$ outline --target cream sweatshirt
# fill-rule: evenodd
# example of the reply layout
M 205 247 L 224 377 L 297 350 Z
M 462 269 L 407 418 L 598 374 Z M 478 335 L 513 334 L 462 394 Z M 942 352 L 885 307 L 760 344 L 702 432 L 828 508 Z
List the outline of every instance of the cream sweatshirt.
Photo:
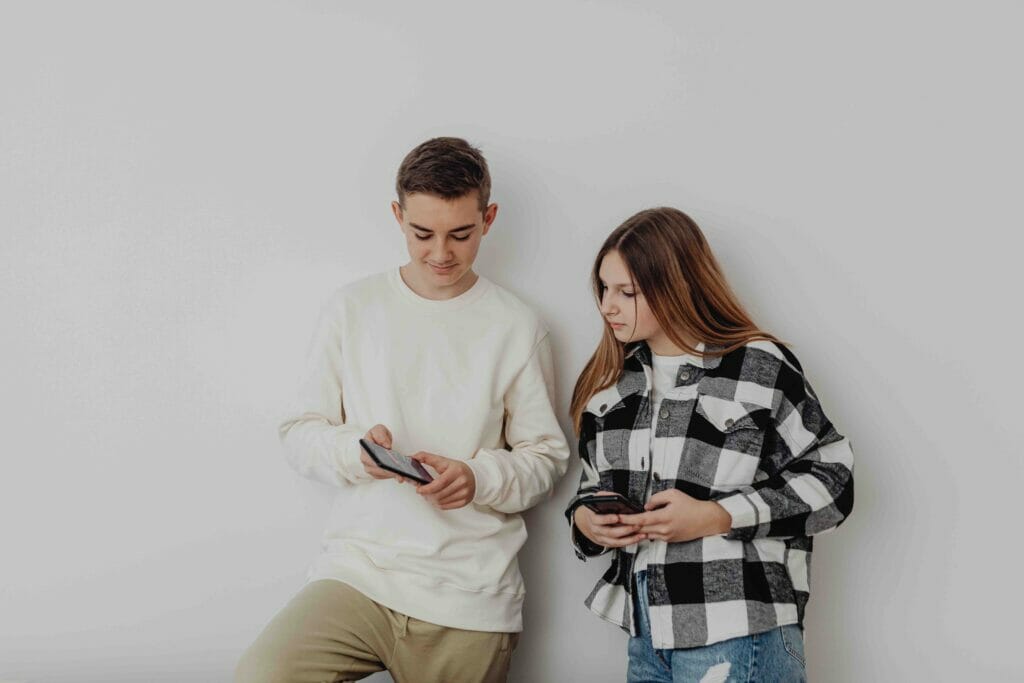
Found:
M 547 497 L 567 466 L 568 447 L 553 410 L 553 367 L 548 334 L 534 313 L 515 296 L 481 276 L 469 290 L 452 299 L 440 301 L 421 298 L 404 283 L 397 268 L 342 287 L 325 306 L 314 337 L 296 411 L 279 429 L 288 462 L 299 474 L 337 487 L 320 552 L 308 580 L 333 579 L 345 582 L 384 606 L 418 619 L 453 628 L 514 633 L 522 630 L 521 608 L 525 591 L 516 556 L 528 536 L 520 513 Z M 372 479 L 361 466 L 358 439 L 378 422 L 391 429 L 394 449 L 408 455 L 420 450 L 467 462 L 476 478 L 475 500 L 461 509 L 442 511 L 432 506 L 408 483 Z

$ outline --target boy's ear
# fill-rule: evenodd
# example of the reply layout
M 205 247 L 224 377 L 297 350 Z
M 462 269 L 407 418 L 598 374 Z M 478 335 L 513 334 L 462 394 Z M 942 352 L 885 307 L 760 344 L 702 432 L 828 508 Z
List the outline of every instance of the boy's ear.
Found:
M 486 235 L 496 217 L 498 210 L 498 205 L 495 203 L 491 203 L 484 211 L 483 217 L 484 221 L 483 234 Z
M 391 208 L 396 220 L 400 226 L 403 224 L 403 213 L 402 208 L 399 202 L 393 201 L 391 204 Z

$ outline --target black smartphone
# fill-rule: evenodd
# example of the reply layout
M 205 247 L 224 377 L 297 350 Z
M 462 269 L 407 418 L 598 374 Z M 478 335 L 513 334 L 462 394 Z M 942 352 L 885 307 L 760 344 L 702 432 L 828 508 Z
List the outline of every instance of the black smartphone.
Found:
M 433 478 L 421 463 L 407 456 L 388 449 L 365 439 L 360 439 L 359 443 L 373 461 L 380 468 L 424 484 L 432 482 Z
M 610 495 L 588 495 L 580 499 L 578 503 L 599 514 L 635 514 L 644 512 L 643 508 L 619 493 L 615 493 Z

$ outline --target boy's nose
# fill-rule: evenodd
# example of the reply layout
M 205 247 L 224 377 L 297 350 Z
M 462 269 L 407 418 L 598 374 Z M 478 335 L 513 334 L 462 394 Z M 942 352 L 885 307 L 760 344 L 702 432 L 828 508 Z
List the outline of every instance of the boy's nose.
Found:
M 451 259 L 451 255 L 450 251 L 443 242 L 439 242 L 437 246 L 432 251 L 431 255 L 434 262 L 440 265 L 448 263 Z

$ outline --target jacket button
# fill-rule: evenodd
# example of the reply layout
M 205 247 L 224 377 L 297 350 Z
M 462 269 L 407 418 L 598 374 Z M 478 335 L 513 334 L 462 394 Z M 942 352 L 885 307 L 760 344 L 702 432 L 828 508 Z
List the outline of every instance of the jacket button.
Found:
M 660 417 L 660 418 L 665 419 L 669 417 L 669 412 L 668 408 L 663 407 L 659 413 Z
M 690 376 L 690 371 L 686 370 L 682 370 L 680 373 L 680 378 L 685 381 L 685 380 L 689 380 Z
M 655 483 L 657 483 L 661 481 L 660 475 L 657 472 L 653 473 L 653 479 Z
M 727 428 L 732 426 L 734 424 L 734 420 L 731 418 L 727 418 L 724 423 Z
M 599 409 L 600 412 L 605 412 L 607 408 L 607 404 L 602 404 Z

